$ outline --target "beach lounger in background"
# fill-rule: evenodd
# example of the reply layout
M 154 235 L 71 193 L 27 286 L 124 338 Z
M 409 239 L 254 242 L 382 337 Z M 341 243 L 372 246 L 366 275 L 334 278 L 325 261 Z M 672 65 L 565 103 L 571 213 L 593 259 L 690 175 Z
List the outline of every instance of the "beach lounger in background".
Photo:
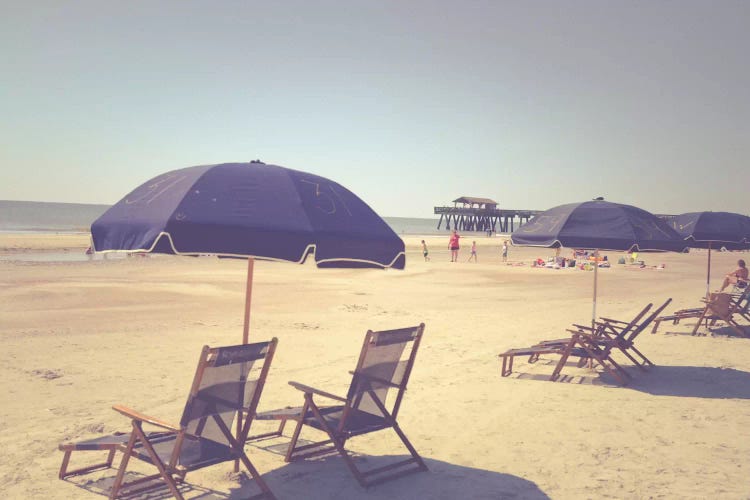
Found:
M 647 304 L 630 322 L 609 318 L 602 318 L 593 326 L 574 325 L 574 329 L 567 329 L 571 337 L 543 341 L 529 348 L 513 349 L 499 355 L 502 360 L 501 376 L 508 376 L 512 373 L 514 357 L 519 356 L 529 356 L 529 362 L 536 362 L 541 354 L 559 354 L 560 359 L 549 379 L 553 381 L 558 379 L 569 357 L 579 357 L 579 366 L 583 366 L 588 359 L 594 360 L 623 385 L 629 381 L 630 376 L 612 357 L 613 350 L 619 350 L 636 366 L 645 371 L 645 365 L 654 365 L 642 352 L 635 347 L 634 341 L 667 306 L 671 302 L 671 298 L 644 319 L 641 318 L 651 309 L 652 304 Z
M 671 314 L 659 317 L 655 321 L 651 334 L 656 333 L 662 321 L 671 321 L 674 325 L 679 324 L 680 320 L 695 318 L 700 318 L 694 329 L 695 333 L 703 321 L 706 327 L 714 324 L 722 319 L 720 315 L 711 314 L 704 298 L 700 300 L 705 304 L 700 307 L 690 308 L 678 310 Z M 730 294 L 730 310 L 734 313 L 740 314 L 745 320 L 750 321 L 750 314 L 748 314 L 748 303 L 750 300 L 750 288 L 740 293 L 736 293 Z
M 263 493 L 255 497 L 275 498 L 271 491 L 244 452 L 243 445 L 259 401 L 277 343 L 275 338 L 268 342 L 213 348 L 203 347 L 187 402 L 179 426 L 143 414 L 118 404 L 114 409 L 132 420 L 131 433 L 121 433 L 74 443 L 64 443 L 58 447 L 65 454 L 59 474 L 60 479 L 111 466 L 116 450 L 123 453 L 109 498 L 119 498 L 166 485 L 174 498 L 183 499 L 177 485 L 190 471 L 225 462 L 241 460 Z M 104 463 L 68 471 L 72 451 L 105 450 L 109 455 Z M 124 482 L 125 473 L 131 457 L 154 465 L 159 473 Z M 233 436 L 232 425 L 238 411 L 248 415 L 238 437 Z M 158 432 L 147 433 L 143 428 L 144 424 L 162 429 Z
M 358 482 L 365 487 L 414 472 L 427 470 L 425 463 L 408 440 L 397 423 L 398 412 L 402 401 L 424 329 L 424 323 L 416 327 L 382 331 L 367 331 L 356 369 L 352 372 L 352 380 L 346 397 L 342 397 L 295 382 L 288 383 L 304 393 L 304 403 L 302 407 L 264 412 L 257 414 L 257 420 L 281 420 L 279 431 L 248 438 L 251 440 L 275 435 L 280 436 L 288 420 L 296 421 L 296 425 L 285 458 L 287 462 L 334 452 L 339 453 Z M 409 452 L 411 458 L 364 471 L 360 470 L 344 445 L 350 438 L 386 429 L 393 429 Z M 328 434 L 328 439 L 310 444 L 298 445 L 301 432 L 305 425 Z M 337 405 L 329 406 L 320 404 L 319 398 L 336 401 Z
M 748 294 L 746 293 L 738 297 L 734 297 L 728 293 L 711 293 L 708 299 L 704 299 L 705 307 L 692 332 L 693 336 L 697 334 L 702 322 L 705 320 L 707 324 L 714 324 L 718 321 L 722 321 L 734 330 L 739 336 L 748 337 L 748 335 L 741 326 L 733 317 L 737 314 L 750 322 L 750 314 L 748 310 Z
M 615 348 L 622 352 L 633 364 L 642 370 L 645 370 L 646 365 L 655 365 L 642 352 L 635 347 L 635 340 L 663 311 L 671 302 L 673 298 L 668 298 L 665 302 L 639 323 L 637 322 L 642 314 L 637 317 L 632 322 L 627 323 L 608 318 L 601 318 L 599 333 L 601 337 L 605 338 L 607 342 L 611 344 L 611 348 Z
M 575 324 L 573 326 L 578 330 L 586 331 L 589 333 L 599 334 L 598 328 L 603 322 L 619 331 L 620 335 L 624 335 L 637 326 L 640 319 L 649 311 L 653 304 L 649 303 L 629 322 L 607 318 L 601 318 L 600 321 L 596 322 L 595 330 L 590 329 L 592 327 Z M 549 340 L 544 340 L 538 343 L 539 346 L 550 346 L 556 344 L 566 345 L 569 341 L 571 337 L 566 337 Z
M 525 348 L 511 349 L 498 355 L 502 359 L 501 376 L 506 377 L 512 374 L 514 358 L 518 356 L 529 356 L 529 363 L 535 363 L 542 354 L 552 354 L 561 356 L 549 380 L 554 381 L 558 380 L 567 361 L 571 356 L 580 358 L 582 362 L 589 359 L 594 360 L 601 366 L 621 384 L 625 385 L 631 377 L 611 356 L 611 345 L 602 341 L 597 335 L 584 330 L 568 329 L 570 336 L 565 343 L 540 344 Z

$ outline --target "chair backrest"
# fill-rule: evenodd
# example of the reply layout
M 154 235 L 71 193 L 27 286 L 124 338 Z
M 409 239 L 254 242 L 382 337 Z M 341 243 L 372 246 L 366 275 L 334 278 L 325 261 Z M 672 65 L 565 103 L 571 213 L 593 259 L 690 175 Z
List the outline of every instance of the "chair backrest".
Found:
M 231 426 L 238 411 L 247 411 L 250 419 L 254 415 L 270 366 L 277 343 L 277 338 L 267 342 L 212 348 L 205 346 L 202 351 L 190 393 L 180 423 L 185 434 L 210 440 L 223 445 L 230 446 L 232 433 Z
M 425 326 L 423 323 L 415 327 L 381 331 L 367 331 L 362 349 L 347 396 L 347 405 L 351 408 L 379 416 L 384 416 L 383 407 L 395 418 L 398 412 L 408 381 Z M 393 395 L 389 399 L 389 393 Z
M 712 313 L 722 317 L 729 315 L 732 311 L 732 297 L 729 293 L 715 292 L 710 294 L 707 306 Z
M 732 298 L 731 311 L 734 312 L 738 312 L 743 315 L 748 313 L 748 310 L 750 306 L 750 285 L 737 294 L 733 294 Z
M 631 343 L 642 331 L 644 331 L 649 324 L 662 313 L 662 312 L 671 302 L 673 298 L 668 298 L 662 305 L 655 310 L 633 329 L 627 336 L 626 340 Z
M 610 329 L 617 339 L 624 339 L 628 335 L 630 331 L 638 325 L 638 321 L 646 314 L 653 305 L 652 303 L 649 303 L 625 326 L 619 329 L 613 328 L 609 321 L 604 317 L 602 322 L 598 322 L 599 328 L 604 329 Z

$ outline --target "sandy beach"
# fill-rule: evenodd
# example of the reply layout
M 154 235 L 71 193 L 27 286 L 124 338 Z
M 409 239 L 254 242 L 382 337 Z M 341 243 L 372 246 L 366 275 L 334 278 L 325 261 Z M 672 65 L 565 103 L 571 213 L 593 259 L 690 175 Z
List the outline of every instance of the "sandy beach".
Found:
M 279 339 L 279 345 L 260 404 L 261 411 L 302 403 L 302 395 L 286 383 L 292 380 L 344 395 L 366 331 L 426 324 L 424 338 L 399 416 L 400 425 L 431 469 L 363 491 L 337 456 L 287 465 L 281 455 L 248 444 L 248 455 L 279 499 L 405 499 L 750 498 L 747 458 L 750 453 L 750 340 L 725 335 L 689 336 L 693 323 L 663 324 L 656 335 L 646 331 L 636 344 L 657 366 L 644 374 L 624 361 L 634 380 L 624 388 L 598 372 L 569 365 L 561 382 L 545 381 L 558 358 L 548 355 L 533 366 L 518 358 L 513 376 L 501 378 L 498 353 L 564 335 L 566 327 L 591 320 L 592 273 L 573 269 L 535 269 L 531 259 L 552 257 L 553 250 L 511 247 L 508 260 L 526 265 L 505 265 L 499 256 L 503 237 L 464 236 L 459 263 L 450 263 L 447 236 L 427 236 L 431 260 L 423 261 L 419 236 L 407 236 L 407 270 L 320 270 L 311 265 L 256 263 L 250 340 Z M 130 422 L 110 408 L 121 403 L 168 421 L 179 421 L 201 347 L 237 344 L 241 339 L 246 270 L 244 261 L 161 256 L 85 261 L 26 260 L 29 253 L 82 255 L 89 235 L 0 234 L 0 337 L 6 353 L 0 375 L 0 450 L 0 497 L 16 499 L 95 499 L 105 491 L 116 471 L 110 470 L 61 481 L 56 476 L 62 457 L 58 443 L 129 429 Z M 647 304 L 674 299 L 667 311 L 697 306 L 705 290 L 706 252 L 694 251 L 689 254 L 641 254 L 647 268 L 618 265 L 619 253 L 606 252 L 613 267 L 599 272 L 598 315 L 628 319 Z M 253 489 L 223 464 L 187 475 L 187 498 L 240 498 Z M 387 431 L 351 440 L 348 448 L 372 465 L 405 452 Z M 744 254 L 714 252 L 712 289 L 718 288 L 722 277 Z M 477 240 L 479 263 L 467 263 L 471 239 Z M 80 461 L 97 459 L 80 452 Z

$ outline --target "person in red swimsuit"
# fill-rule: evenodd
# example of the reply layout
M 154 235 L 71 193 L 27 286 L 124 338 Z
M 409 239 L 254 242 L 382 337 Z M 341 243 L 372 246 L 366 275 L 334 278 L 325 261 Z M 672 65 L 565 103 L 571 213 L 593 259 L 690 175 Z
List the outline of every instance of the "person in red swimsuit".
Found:
M 449 248 L 451 252 L 451 262 L 458 262 L 458 254 L 460 247 L 459 243 L 460 235 L 458 235 L 457 231 L 453 230 L 449 240 Z

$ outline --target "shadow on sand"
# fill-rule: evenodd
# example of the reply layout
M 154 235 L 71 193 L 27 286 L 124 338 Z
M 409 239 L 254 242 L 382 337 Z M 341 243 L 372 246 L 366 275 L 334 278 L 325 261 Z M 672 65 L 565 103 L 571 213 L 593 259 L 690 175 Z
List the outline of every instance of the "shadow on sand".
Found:
M 657 396 L 691 397 L 715 399 L 750 399 L 750 372 L 729 368 L 685 366 L 652 366 L 645 372 L 631 366 L 625 368 L 632 377 L 629 384 L 621 388 L 639 391 Z M 564 383 L 578 385 L 593 385 L 611 387 L 621 387 L 608 373 L 585 371 L 578 369 L 578 373 L 573 375 L 563 373 L 556 383 Z M 515 379 L 526 380 L 549 381 L 549 374 L 521 372 L 516 374 Z M 553 361 L 540 361 L 536 364 L 553 366 Z M 565 367 L 575 368 L 575 363 L 568 362 Z
M 513 475 L 456 465 L 437 460 L 425 459 L 429 471 L 415 473 L 366 489 L 362 488 L 350 473 L 340 456 L 328 456 L 319 459 L 290 463 L 263 474 L 263 478 L 279 500 L 304 498 L 308 500 L 326 499 L 351 500 L 361 499 L 374 500 L 410 500 L 423 498 L 452 500 L 457 499 L 497 499 L 514 498 L 534 500 L 549 500 L 548 496 L 539 489 L 535 483 Z M 186 499 L 201 500 L 235 500 L 247 498 L 260 493 L 254 482 L 243 475 L 239 486 L 226 493 L 192 484 L 188 473 L 187 482 L 179 485 L 180 492 Z M 115 469 L 110 476 L 91 482 L 67 479 L 74 484 L 91 493 L 107 497 L 114 478 Z M 401 460 L 406 456 L 372 456 L 356 454 L 356 460 L 366 468 L 375 467 Z M 172 497 L 165 486 L 130 498 L 141 500 L 164 500 Z M 128 481 L 142 476 L 137 473 L 127 473 Z M 216 465 L 230 469 L 230 464 Z
M 520 498 L 534 500 L 541 500 L 550 498 L 531 481 L 512 475 L 452 464 L 432 459 L 424 459 L 429 471 L 415 473 L 366 489 L 362 488 L 350 473 L 340 456 L 329 456 L 316 460 L 304 461 L 288 464 L 265 475 L 270 487 L 279 498 L 299 498 L 300 491 L 306 491 L 305 499 L 372 499 L 393 500 L 432 499 L 489 499 Z M 402 460 L 407 456 L 370 456 L 358 454 L 356 460 L 366 468 L 375 467 Z
M 627 387 L 631 389 L 658 396 L 668 396 L 722 399 L 750 399 L 750 372 L 727 368 L 684 366 L 655 366 L 650 368 L 647 373 L 634 373 L 633 379 Z

